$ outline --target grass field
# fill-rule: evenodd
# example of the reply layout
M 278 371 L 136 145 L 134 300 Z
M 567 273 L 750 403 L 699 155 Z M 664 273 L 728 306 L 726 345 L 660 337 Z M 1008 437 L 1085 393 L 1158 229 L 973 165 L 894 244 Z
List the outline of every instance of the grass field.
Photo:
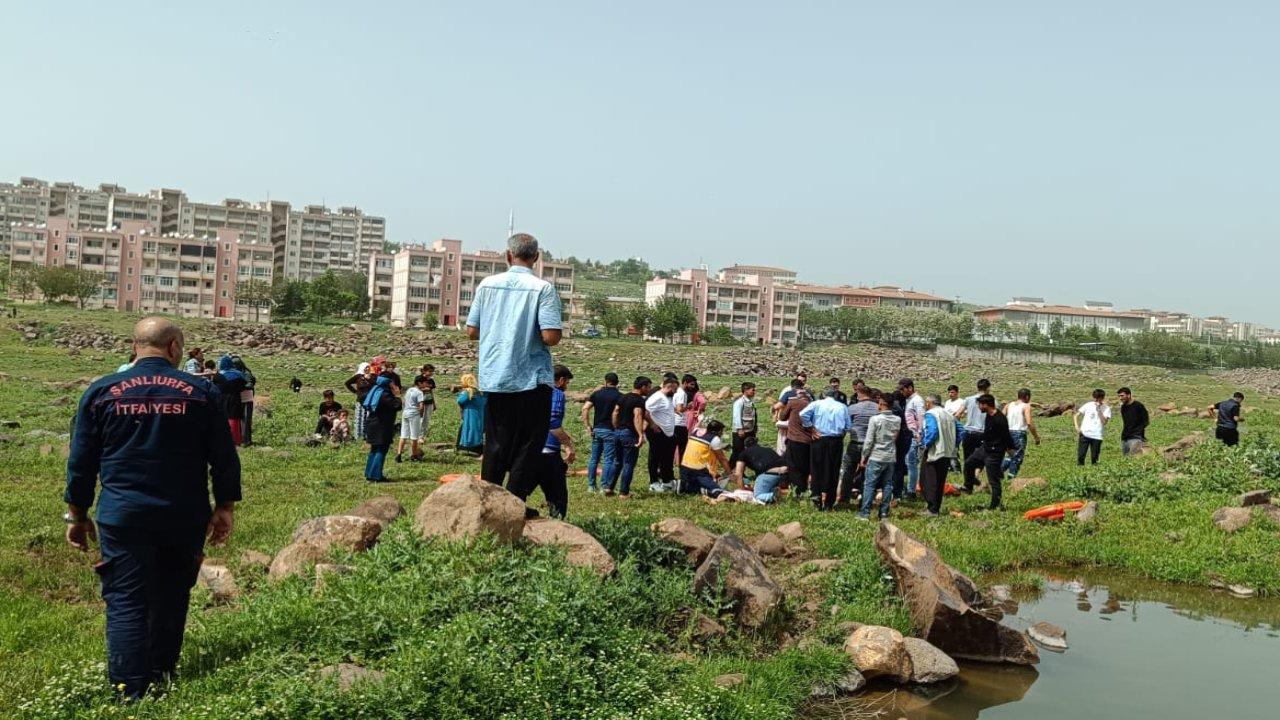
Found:
M 62 542 L 63 443 L 79 392 L 45 385 L 109 373 L 124 359 L 89 350 L 74 356 L 42 339 L 28 344 L 6 319 L 0 334 L 0 418 L 22 423 L 0 447 L 0 715 L 58 717 L 792 717 L 813 680 L 840 672 L 838 623 L 853 620 L 911 628 L 887 585 L 870 540 L 875 525 L 856 522 L 848 511 L 818 515 L 798 502 L 763 509 L 637 492 L 629 502 L 587 494 L 583 478 L 571 479 L 570 519 L 597 533 L 623 562 L 613 580 L 561 573 L 556 555 L 480 544 L 470 548 L 423 542 L 396 528 L 375 550 L 355 560 L 359 570 L 319 596 L 297 581 L 273 587 L 237 566 L 247 548 L 274 555 L 302 519 L 342 511 L 375 494 L 394 494 L 411 512 L 445 472 L 479 471 L 476 461 L 433 453 L 426 464 L 387 465 L 391 484 L 371 487 L 361 479 L 363 456 L 360 446 L 305 448 L 288 440 L 310 432 L 322 389 L 338 389 L 357 363 L 376 350 L 399 360 L 402 368 L 433 360 L 446 388 L 466 365 L 457 360 L 402 356 L 380 330 L 344 357 L 245 354 L 272 412 L 255 420 L 255 448 L 242 450 L 245 495 L 231 542 L 208 553 L 236 570 L 245 597 L 232 607 L 213 607 L 196 595 L 183 664 L 187 679 L 165 698 L 124 709 L 104 701 L 96 665 L 104 655 L 102 609 L 90 560 Z M 976 513 L 986 496 L 947 498 L 942 518 L 928 519 L 911 503 L 896 509 L 894 520 L 938 549 L 946 560 L 969 573 L 1076 564 L 1114 567 L 1157 579 L 1196 584 L 1244 583 L 1265 593 L 1280 592 L 1280 529 L 1260 517 L 1230 536 L 1214 527 L 1209 516 L 1243 490 L 1280 487 L 1280 399 L 1250 393 L 1244 445 L 1232 452 L 1208 442 L 1172 466 L 1156 455 L 1120 458 L 1118 417 L 1108 430 L 1102 466 L 1077 470 L 1070 417 L 1039 419 L 1044 444 L 1030 447 L 1022 475 L 1046 477 L 1048 486 L 1006 495 L 1007 513 Z M 689 569 L 665 561 L 642 526 L 666 516 L 686 516 L 709 528 L 750 537 L 795 519 L 804 523 L 810 556 L 844 558 L 845 564 L 816 583 L 793 582 L 791 637 L 731 634 L 711 648 L 692 642 L 686 627 L 691 609 L 715 615 L 715 598 L 695 598 L 687 589 Z M 1131 367 L 1011 366 L 955 369 L 951 381 L 970 388 L 978 373 L 995 377 L 1002 398 L 1024 384 L 1045 400 L 1084 400 L 1091 388 L 1129 385 L 1154 413 L 1149 441 L 1162 447 L 1197 429 L 1212 432 L 1211 421 L 1155 413 L 1162 402 L 1203 407 L 1233 391 L 1209 376 Z M 679 357 L 717 353 L 621 341 L 567 342 L 556 359 L 575 369 L 575 390 L 592 386 L 608 369 L 629 376 L 684 370 Z M 336 661 L 357 661 L 388 671 L 389 682 L 343 695 L 315 681 L 314 668 Z M 1021 520 L 1021 511 L 1044 503 L 1088 496 L 1103 506 L 1096 524 L 1037 525 Z M 135 319 L 122 314 L 22 307 L 19 317 L 125 332 Z M 455 403 L 442 391 L 429 441 L 451 442 L 459 419 Z M 768 397 L 788 378 L 701 377 L 706 389 L 754 379 Z M 716 690 L 710 680 L 723 672 L 747 672 L 752 681 L 732 691 Z M 797 356 L 817 374 L 824 359 L 868 351 L 848 348 Z M 571 409 L 570 425 L 585 466 L 586 432 Z M 917 382 L 922 392 L 940 392 L 947 382 Z M 295 374 L 307 383 L 299 395 L 286 389 Z M 713 403 L 712 412 L 727 418 L 728 401 Z M 302 328 L 317 335 L 337 332 L 333 326 Z M 189 334 L 200 337 L 204 325 L 192 320 Z M 866 378 L 885 387 L 891 377 Z

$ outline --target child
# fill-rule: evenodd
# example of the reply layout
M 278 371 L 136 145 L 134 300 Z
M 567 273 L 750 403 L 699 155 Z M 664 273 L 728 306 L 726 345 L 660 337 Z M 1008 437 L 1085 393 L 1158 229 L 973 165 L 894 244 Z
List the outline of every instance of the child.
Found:
M 341 443 L 351 439 L 351 431 L 347 409 L 343 409 L 338 412 L 336 419 L 331 422 L 330 436 L 333 441 Z
M 423 422 L 426 403 L 425 398 L 425 391 L 429 378 L 419 374 L 414 381 L 414 385 L 405 393 L 403 414 L 401 426 L 401 435 L 395 459 L 397 463 L 402 462 L 403 451 L 407 440 L 411 445 L 411 462 L 423 462 L 424 456 L 420 448 L 420 441 L 423 436 Z
M 432 377 L 428 374 L 424 373 L 426 380 L 423 389 L 422 430 L 421 437 L 424 444 L 429 436 L 431 419 L 436 407 L 434 392 L 436 388 L 436 383 Z

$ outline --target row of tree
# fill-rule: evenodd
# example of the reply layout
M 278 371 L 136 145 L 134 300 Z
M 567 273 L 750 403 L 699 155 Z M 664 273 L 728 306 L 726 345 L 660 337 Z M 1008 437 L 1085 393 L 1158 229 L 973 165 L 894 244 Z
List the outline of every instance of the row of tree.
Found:
M 337 273 L 329 271 L 311 280 L 277 280 L 275 284 L 265 289 L 260 286 L 250 285 L 250 295 L 247 299 L 244 294 L 246 283 L 237 285 L 237 302 L 254 307 L 271 306 L 273 319 L 302 318 L 317 320 L 329 317 L 365 317 L 370 310 L 366 275 L 353 272 Z
M 38 267 L 34 266 L 18 266 L 0 269 L 0 290 L 7 294 L 11 292 L 25 300 L 30 300 L 38 291 L 45 304 L 73 299 L 81 309 L 89 299 L 105 291 L 103 273 L 76 268 L 57 266 Z
M 589 320 L 610 336 L 620 336 L 631 330 L 638 334 L 651 336 L 666 340 L 689 335 L 698 330 L 696 314 L 691 306 L 675 297 L 665 296 L 652 305 L 644 303 L 610 303 L 603 294 L 593 293 L 584 299 L 584 310 Z

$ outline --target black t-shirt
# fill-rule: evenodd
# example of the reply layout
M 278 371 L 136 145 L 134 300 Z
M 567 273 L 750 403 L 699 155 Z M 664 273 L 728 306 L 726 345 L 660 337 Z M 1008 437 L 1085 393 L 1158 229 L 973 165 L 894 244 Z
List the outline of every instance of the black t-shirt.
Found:
M 333 402 L 321 402 L 318 409 L 318 415 L 322 416 L 328 413 L 332 413 L 336 414 L 342 410 L 343 408 L 342 404 L 335 401 Z
M 1149 423 L 1149 415 L 1144 405 L 1138 401 L 1133 401 L 1127 404 L 1122 404 L 1120 409 L 1123 421 L 1122 440 L 1131 440 L 1138 439 L 1145 440 L 1145 429 Z
M 639 408 L 643 414 L 646 398 L 636 393 L 625 393 L 617 403 L 619 414 L 618 424 L 616 425 L 616 429 L 629 429 L 634 432 L 635 424 L 634 419 L 635 409 Z
M 593 405 L 594 414 L 593 429 L 612 429 L 612 415 L 614 408 L 622 398 L 621 392 L 615 387 L 605 386 L 592 393 L 588 400 Z
M 743 462 L 757 475 L 767 472 L 771 469 L 784 466 L 791 467 L 788 462 L 771 449 L 759 445 L 746 448 L 739 454 L 738 459 Z
M 1238 425 L 1235 419 L 1240 414 L 1241 404 L 1233 398 L 1221 402 L 1217 404 L 1217 426 L 1227 429 L 1238 430 Z
M 986 416 L 983 437 L 983 448 L 988 457 L 997 457 L 1004 454 L 1008 449 L 1014 447 L 1012 437 L 1009 430 L 1007 417 L 1001 411 L 994 414 Z

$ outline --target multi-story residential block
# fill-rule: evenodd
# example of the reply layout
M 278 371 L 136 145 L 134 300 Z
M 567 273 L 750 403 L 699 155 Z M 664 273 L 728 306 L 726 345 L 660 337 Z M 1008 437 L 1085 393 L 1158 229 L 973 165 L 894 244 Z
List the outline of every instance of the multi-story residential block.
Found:
M 413 245 L 403 247 L 391 258 L 390 317 L 392 325 L 400 327 L 420 326 L 428 314 L 435 316 L 441 326 L 456 326 L 465 322 L 476 287 L 484 278 L 507 269 L 505 254 L 493 251 L 463 252 L 461 240 L 440 239 L 431 246 Z M 534 269 L 535 273 L 555 286 L 566 305 L 564 313 L 572 314 L 573 269 L 570 263 L 539 260 Z M 371 299 L 378 300 L 380 289 L 371 282 Z M 374 268 L 381 259 L 376 255 L 371 258 L 367 267 Z
M 226 318 L 268 320 L 269 310 L 237 302 L 237 285 L 252 278 L 270 284 L 273 265 L 273 252 L 269 243 L 243 243 L 235 230 L 219 229 L 212 238 L 159 234 L 146 222 L 125 219 L 117 228 L 76 229 L 68 217 L 54 217 L 43 226 L 31 225 L 13 226 L 12 251 L 8 259 L 11 267 L 69 267 L 102 273 L 101 291 L 86 302 L 89 307 L 145 312 L 159 312 L 191 317 Z
M 819 309 L 842 307 L 866 308 L 880 306 L 913 309 L 924 309 L 951 312 L 954 307 L 954 302 L 946 298 L 889 285 L 883 285 L 871 287 L 831 286 L 804 284 L 798 284 L 794 286 L 801 296 L 801 301 L 804 305 Z
M 34 178 L 22 177 L 18 184 L 0 183 L 0 255 L 8 255 L 10 247 L 10 239 L 14 225 L 42 225 L 48 221 L 51 198 L 51 190 L 48 183 Z
M 193 202 L 180 190 L 162 189 L 153 191 L 152 195 L 161 199 L 162 209 L 161 232 L 201 237 L 214 236 L 219 229 L 229 229 L 237 231 L 242 241 L 255 244 L 272 244 L 272 213 L 269 205 L 265 203 L 252 203 L 237 199 L 226 199 L 220 204 Z
M 722 282 L 739 282 L 747 277 L 770 278 L 775 284 L 782 283 L 797 283 L 797 272 L 782 268 L 760 265 L 736 264 L 720 270 L 716 278 Z
M 1020 298 L 1012 301 L 1001 307 L 985 308 L 974 312 L 974 316 L 980 320 L 1003 321 L 1029 326 L 1035 325 L 1046 334 L 1055 321 L 1060 321 L 1064 326 L 1085 328 L 1096 327 L 1103 332 L 1114 330 L 1123 333 L 1139 332 L 1147 329 L 1149 322 L 1147 316 L 1137 312 L 1125 312 L 1109 309 L 1110 304 L 1094 302 L 1085 307 L 1046 304 L 1039 298 Z
M 370 257 L 366 272 L 368 282 L 367 291 L 371 307 L 379 303 L 391 303 L 392 277 L 394 270 L 394 255 L 383 252 L 375 252 Z
M 322 205 L 309 205 L 295 211 L 286 203 L 273 202 L 269 204 L 272 215 L 272 235 L 276 256 L 276 272 L 281 278 L 308 280 L 330 271 L 341 272 L 366 272 L 371 254 L 383 251 L 385 241 L 385 219 L 366 215 L 357 207 L 341 207 L 335 212 Z
M 773 277 L 738 273 L 723 274 L 732 282 L 721 281 L 720 277 L 711 278 L 705 268 L 683 270 L 674 278 L 656 278 L 646 283 L 645 301 L 652 305 L 665 296 L 675 297 L 690 304 L 694 311 L 699 329 L 705 331 L 714 326 L 726 326 L 733 336 L 740 339 L 778 345 L 791 345 L 798 339 L 800 295 L 794 286 L 775 284 Z
M 66 217 L 71 227 L 80 230 L 121 226 L 126 220 L 143 224 L 156 233 L 161 229 L 162 205 L 160 198 L 149 195 L 130 193 L 122 186 L 110 183 L 100 184 L 97 189 L 83 188 L 72 183 L 56 182 L 51 185 L 49 217 Z

